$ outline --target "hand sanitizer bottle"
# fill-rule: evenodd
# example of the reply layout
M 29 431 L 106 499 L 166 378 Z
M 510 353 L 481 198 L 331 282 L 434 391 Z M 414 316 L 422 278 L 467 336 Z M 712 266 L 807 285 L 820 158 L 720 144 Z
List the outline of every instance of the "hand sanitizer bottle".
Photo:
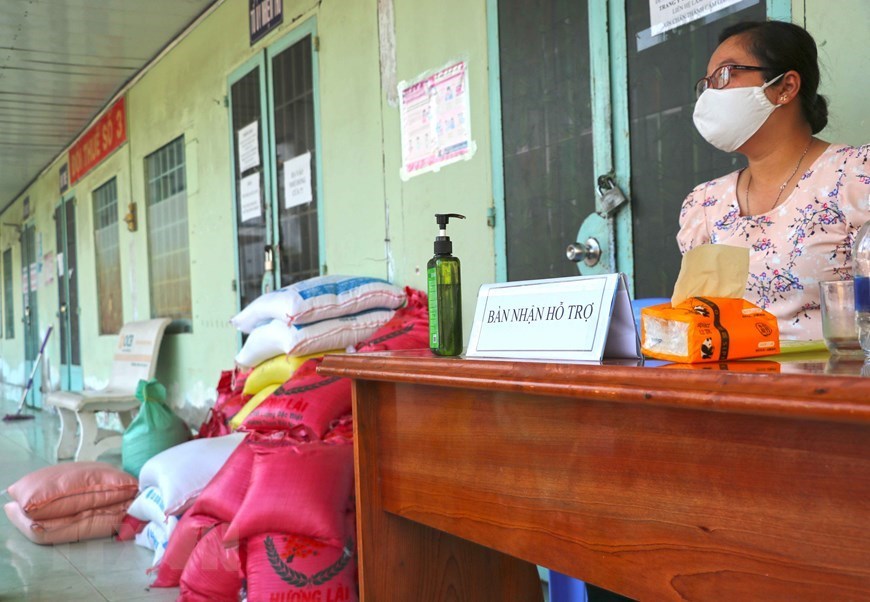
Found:
M 459 355 L 463 348 L 463 336 L 461 308 L 460 260 L 452 255 L 452 243 L 445 230 L 450 218 L 466 219 L 464 215 L 457 214 L 435 214 L 440 233 L 434 241 L 434 255 L 427 265 L 430 348 L 436 355 L 449 356 Z

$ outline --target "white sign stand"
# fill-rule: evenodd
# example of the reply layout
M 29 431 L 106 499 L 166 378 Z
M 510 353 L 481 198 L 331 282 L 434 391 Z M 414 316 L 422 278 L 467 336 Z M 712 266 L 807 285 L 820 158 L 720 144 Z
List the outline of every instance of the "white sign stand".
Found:
M 598 276 L 574 277 L 483 285 L 479 291 L 473 326 L 466 357 L 600 361 L 605 358 L 641 359 L 640 343 L 632 311 L 624 274 L 608 274 Z

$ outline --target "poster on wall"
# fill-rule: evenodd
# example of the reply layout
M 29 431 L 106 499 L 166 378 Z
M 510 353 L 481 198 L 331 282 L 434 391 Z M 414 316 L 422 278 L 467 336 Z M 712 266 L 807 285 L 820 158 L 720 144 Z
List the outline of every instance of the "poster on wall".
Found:
M 256 173 L 240 179 L 240 206 L 241 222 L 245 222 L 260 217 L 262 213 L 260 189 L 260 174 Z
M 470 107 L 466 62 L 462 61 L 445 67 L 432 74 L 425 74 L 410 82 L 403 81 L 399 83 L 401 143 L 402 147 L 402 166 L 400 174 L 403 180 L 431 171 L 437 171 L 443 166 L 462 160 L 469 160 L 475 152 L 475 145 L 471 138 Z
M 310 203 L 313 199 L 311 179 L 311 153 L 307 152 L 284 162 L 283 168 L 284 182 L 284 207 L 289 208 L 300 205 Z
M 43 267 L 42 274 L 43 280 L 42 285 L 47 287 L 53 284 L 55 280 L 55 253 L 51 251 L 43 255 Z
M 238 132 L 238 141 L 239 173 L 241 174 L 250 169 L 259 166 L 260 162 L 258 137 L 259 123 L 255 121 L 250 124 L 242 128 Z
M 655 36 L 702 18 L 728 7 L 739 3 L 744 0 L 649 0 L 651 21 L 650 34 Z

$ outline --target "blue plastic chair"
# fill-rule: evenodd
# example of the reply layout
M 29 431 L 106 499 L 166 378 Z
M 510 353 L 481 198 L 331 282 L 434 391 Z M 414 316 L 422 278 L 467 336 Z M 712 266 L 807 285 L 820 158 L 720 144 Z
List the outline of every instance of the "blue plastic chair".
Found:
M 549 575 L 549 598 L 550 602 L 587 602 L 587 592 L 585 582 L 557 572 L 550 570 Z

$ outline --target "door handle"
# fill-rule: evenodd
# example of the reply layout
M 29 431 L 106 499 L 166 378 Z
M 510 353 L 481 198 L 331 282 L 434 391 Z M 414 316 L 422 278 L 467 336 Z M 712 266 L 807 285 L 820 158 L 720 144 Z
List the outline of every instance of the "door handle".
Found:
M 592 267 L 599 263 L 601 256 L 601 248 L 597 239 L 590 237 L 583 243 L 578 242 L 570 243 L 566 249 L 566 256 L 568 260 L 575 262 L 583 261 L 587 266 Z

